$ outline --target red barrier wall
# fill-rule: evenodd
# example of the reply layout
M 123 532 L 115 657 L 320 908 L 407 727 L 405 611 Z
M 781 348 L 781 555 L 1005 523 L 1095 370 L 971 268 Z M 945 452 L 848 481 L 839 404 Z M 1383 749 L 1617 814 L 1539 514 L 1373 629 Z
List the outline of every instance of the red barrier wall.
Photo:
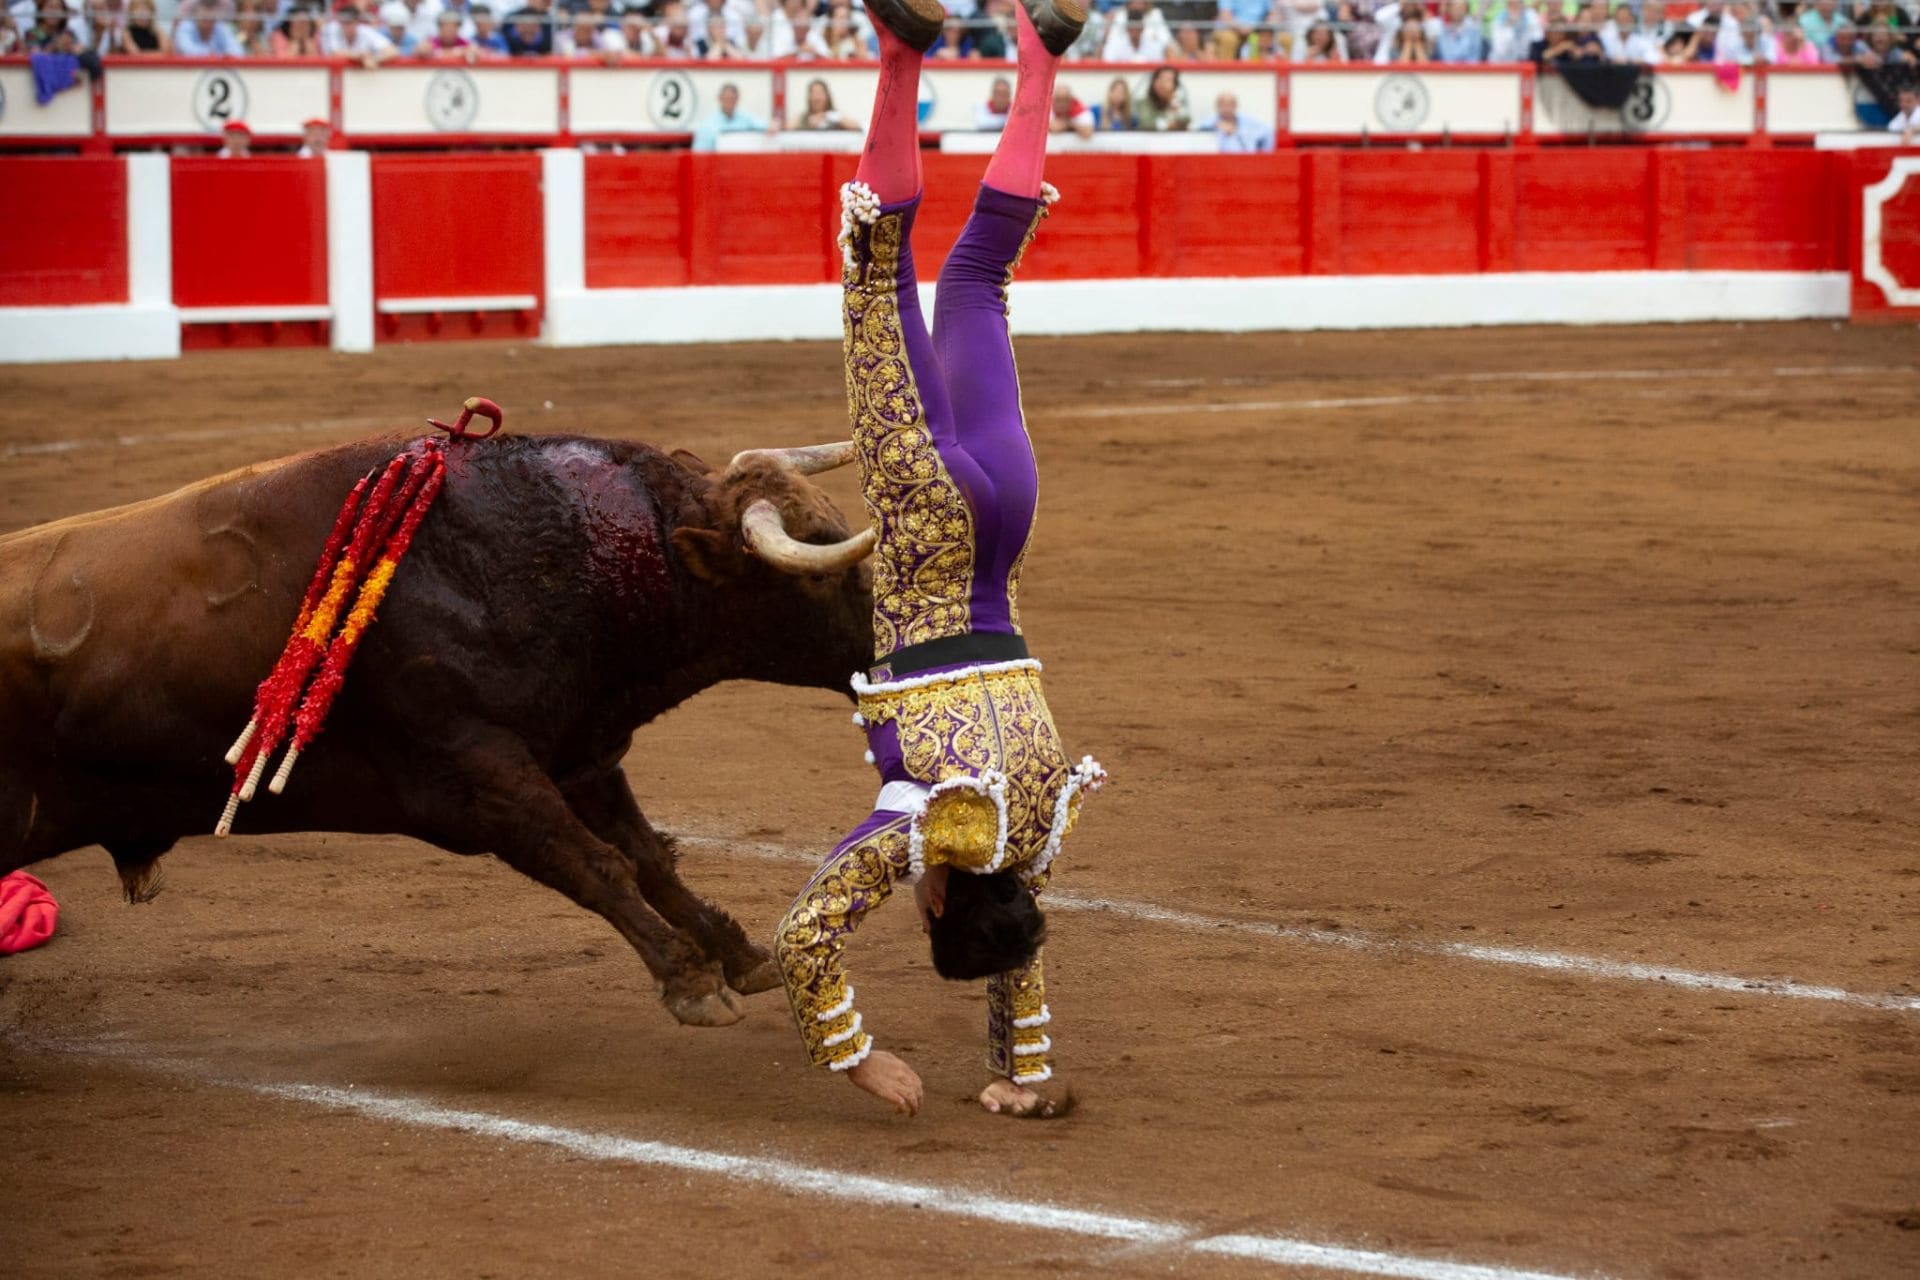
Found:
M 395 299 L 482 297 L 521 295 L 545 296 L 540 157 L 535 153 L 487 155 L 374 155 L 371 164 L 375 304 Z M 540 308 L 538 301 L 530 311 L 463 313 L 460 322 L 471 335 L 538 333 Z M 378 334 L 383 340 L 442 336 L 440 315 L 382 315 Z
M 123 303 L 128 300 L 127 180 L 124 161 L 114 157 L 0 158 L 0 190 L 8 193 L 5 231 L 0 233 L 0 306 L 50 306 Z
M 174 158 L 171 169 L 174 300 L 180 307 L 225 307 L 327 304 L 326 188 L 324 166 L 317 160 L 260 157 L 242 164 L 210 158 Z
M 1022 279 L 1687 269 L 1808 271 L 1846 268 L 1846 156 L 1814 151 L 1598 149 L 1578 151 L 1305 151 L 1262 157 L 1061 156 L 1049 162 L 1049 175 L 1064 195 L 1022 267 Z M 838 186 L 853 174 L 852 156 L 592 156 L 587 163 L 587 286 L 815 283 L 838 279 L 838 254 L 832 243 Z M 931 280 L 964 220 L 984 157 L 927 155 L 927 196 L 915 230 L 919 274 Z

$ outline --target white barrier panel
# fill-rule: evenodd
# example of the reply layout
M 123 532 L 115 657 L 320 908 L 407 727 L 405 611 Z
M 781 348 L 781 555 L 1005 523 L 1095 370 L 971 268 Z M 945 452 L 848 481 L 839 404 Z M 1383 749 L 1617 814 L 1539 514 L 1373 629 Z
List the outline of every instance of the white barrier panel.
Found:
M 1100 154 L 1214 154 L 1221 150 L 1220 134 L 1210 131 L 1193 130 L 1177 132 L 1096 133 L 1092 138 L 1084 139 L 1070 133 L 1056 133 L 1049 136 L 1048 149 L 1050 154 L 1093 153 Z M 939 139 L 942 153 L 965 154 L 987 154 L 995 149 L 1000 135 L 996 132 L 948 132 Z
M 1601 134 L 1742 136 L 1755 132 L 1755 76 L 1750 70 L 1740 69 L 1737 86 L 1728 90 L 1712 68 L 1666 72 L 1642 77 L 1627 104 L 1618 110 L 1592 108 L 1577 97 L 1559 76 L 1549 73 L 1538 76 L 1534 130 L 1538 136 Z M 1843 92 L 1837 72 L 1832 83 L 1837 94 Z
M 1421 136 L 1519 134 L 1522 128 L 1521 73 L 1511 70 L 1460 72 L 1410 67 L 1383 68 L 1377 72 L 1322 71 L 1304 67 L 1294 69 L 1290 78 L 1290 129 L 1296 135 L 1349 135 L 1360 132 Z
M 33 77 L 27 65 L 0 66 L 0 137 L 87 137 L 91 132 L 91 99 L 86 78 L 82 77 L 78 85 L 57 95 L 44 106 L 37 104 Z
M 342 126 L 349 136 L 459 134 L 548 136 L 559 132 L 559 70 L 552 66 L 515 67 L 390 66 L 344 72 Z
M 106 133 L 114 138 L 210 136 L 236 118 L 269 137 L 293 138 L 306 118 L 331 116 L 330 83 L 338 75 L 343 95 L 340 124 L 347 139 L 419 138 L 685 135 L 714 110 L 722 85 L 737 84 L 745 110 L 770 120 L 782 84 L 787 126 L 803 112 L 809 82 L 824 81 L 843 115 L 864 126 L 871 113 L 877 70 L 870 66 L 814 63 L 718 65 L 666 62 L 619 65 L 547 60 L 467 66 L 410 62 L 371 69 L 314 62 L 137 60 L 115 57 L 104 80 Z M 1529 77 L 1534 83 L 1533 131 L 1542 136 L 1738 137 L 1756 133 L 1759 82 L 1766 79 L 1766 128 L 1777 135 L 1843 132 L 1854 126 L 1851 90 L 1837 70 L 1741 71 L 1730 89 L 1712 68 L 1667 69 L 1644 78 L 1623 110 L 1594 109 L 1581 102 L 1558 75 L 1511 66 L 1474 68 L 1201 64 L 1181 68 L 1183 90 L 1195 125 L 1214 114 L 1218 95 L 1233 92 L 1243 116 L 1272 128 L 1282 75 L 1287 78 L 1291 133 L 1306 137 L 1353 137 L 1361 134 L 1499 136 L 1521 133 L 1522 103 Z M 0 139 L 88 136 L 91 110 L 85 90 L 68 91 L 43 108 L 34 104 L 29 68 L 11 60 L 0 67 Z M 996 78 L 1013 78 L 1010 64 L 929 65 L 922 80 L 922 128 L 932 132 L 971 132 Z M 1136 99 L 1145 89 L 1151 67 L 1069 62 L 1058 82 L 1085 105 L 1098 108 L 1117 78 Z
M 1860 124 L 1854 113 L 1847 79 L 1837 68 L 1827 67 L 1819 69 L 1791 70 L 1771 69 L 1767 76 L 1766 126 L 1769 132 L 1803 134 L 1860 129 Z
M 105 77 L 107 134 L 118 137 L 218 133 L 228 121 L 244 121 L 257 134 L 298 136 L 304 119 L 328 116 L 329 70 L 323 66 L 275 67 L 269 64 L 210 63 L 203 66 L 169 66 L 147 67 L 116 60 Z
M 1017 334 L 1080 334 L 1193 330 L 1211 332 L 1346 330 L 1499 325 L 1656 323 L 1845 317 L 1850 282 L 1846 273 L 1672 271 L 1236 279 L 1148 279 L 1022 282 L 1011 286 L 1011 322 Z M 556 346 L 826 339 L 840 338 L 839 286 L 815 285 L 593 290 L 548 296 L 544 342 Z M 922 307 L 931 312 L 933 285 L 921 285 Z
M 648 67 L 610 67 L 582 64 L 570 68 L 570 130 L 577 135 L 652 133 L 690 133 L 698 122 L 716 110 L 720 90 L 729 82 L 739 90 L 741 109 L 759 118 L 772 120 L 774 72 L 765 68 L 709 70 L 686 64 Z

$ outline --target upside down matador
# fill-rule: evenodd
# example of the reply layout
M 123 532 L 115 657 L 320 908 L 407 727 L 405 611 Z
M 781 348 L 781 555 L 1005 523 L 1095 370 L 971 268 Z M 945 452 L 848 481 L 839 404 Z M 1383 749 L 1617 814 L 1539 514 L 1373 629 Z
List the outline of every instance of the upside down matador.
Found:
M 1057 61 L 1086 21 L 1078 0 L 1021 0 L 1017 99 L 968 221 L 939 277 L 931 334 L 921 314 L 910 239 L 922 192 L 917 115 L 920 60 L 946 18 L 939 0 L 868 0 L 881 45 L 882 67 L 874 114 L 856 179 L 841 192 L 845 379 L 865 501 L 877 538 L 873 581 L 875 666 L 853 679 L 869 755 L 883 782 L 873 810 L 824 862 L 780 924 L 776 951 L 808 1056 L 908 1114 L 919 1108 L 921 1081 L 902 1060 L 878 1048 L 840 963 L 843 946 L 868 912 L 911 881 L 931 940 L 935 967 L 947 978 L 988 979 L 988 1084 L 979 1099 L 990 1112 L 1049 1115 L 1058 1105 L 1032 1088 L 1052 1077 L 1038 900 L 1085 796 L 1105 778 L 1091 756 L 1074 763 L 1063 749 L 1020 627 L 1018 589 L 1039 488 L 1007 326 L 1007 285 L 1057 193 L 1041 182 Z

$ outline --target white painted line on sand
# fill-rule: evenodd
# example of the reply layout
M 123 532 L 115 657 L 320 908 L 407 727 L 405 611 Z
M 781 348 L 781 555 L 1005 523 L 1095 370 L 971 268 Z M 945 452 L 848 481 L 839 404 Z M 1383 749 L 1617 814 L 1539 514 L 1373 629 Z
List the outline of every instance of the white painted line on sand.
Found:
M 1309 928 L 1193 912 L 1134 899 L 1091 896 L 1051 889 L 1045 898 L 1050 908 L 1111 914 L 1150 923 L 1197 930 L 1227 931 L 1278 940 L 1375 952 L 1468 960 L 1543 971 L 1569 977 L 1658 983 L 1677 988 L 1827 1002 L 1899 1012 L 1920 1012 L 1920 996 L 1856 992 L 1836 987 L 1689 970 L 1532 948 L 1398 939 L 1355 931 Z M 700 835 L 679 835 L 678 842 L 744 856 L 817 865 L 821 854 L 783 845 Z
M 1410 375 L 1421 380 L 1478 384 L 1552 383 L 1607 381 L 1666 381 L 1741 380 L 1898 375 L 1920 372 L 1920 366 L 1837 365 L 1833 366 L 1782 366 L 1759 369 L 1725 368 L 1671 369 L 1494 371 L 1458 374 Z M 1346 409 L 1470 403 L 1483 404 L 1493 400 L 1535 399 L 1529 396 L 1452 393 L 1407 393 L 1375 396 L 1069 407 L 1043 413 L 1042 418 L 1102 419 L 1180 414 L 1217 414 L 1259 412 L 1320 411 Z M 1112 380 L 1105 385 L 1116 387 L 1132 385 L 1162 389 L 1191 386 L 1278 385 L 1279 379 L 1223 378 L 1215 379 L 1149 379 L 1129 384 L 1123 380 Z
M 222 1077 L 198 1064 L 148 1055 L 127 1044 L 82 1046 L 69 1043 L 42 1047 L 106 1058 L 206 1084 L 418 1129 L 454 1132 L 498 1141 L 552 1148 L 594 1161 L 677 1170 L 792 1193 L 886 1208 L 918 1210 L 1011 1227 L 1125 1242 L 1178 1252 L 1232 1256 L 1280 1265 L 1347 1274 L 1418 1280 L 1575 1280 L 1564 1274 L 1433 1258 L 1249 1232 L 1210 1236 L 1202 1226 L 994 1195 L 957 1185 L 890 1179 L 790 1161 L 526 1121 L 493 1113 L 448 1107 L 407 1095 L 302 1083 L 273 1084 Z

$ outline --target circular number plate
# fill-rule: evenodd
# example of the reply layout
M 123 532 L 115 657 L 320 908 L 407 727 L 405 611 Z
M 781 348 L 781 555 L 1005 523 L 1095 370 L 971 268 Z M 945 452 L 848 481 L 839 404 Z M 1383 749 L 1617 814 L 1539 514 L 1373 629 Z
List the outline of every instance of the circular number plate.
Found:
M 435 129 L 442 131 L 463 131 L 470 127 L 478 111 L 479 97 L 477 86 L 471 75 L 461 69 L 443 69 L 436 72 L 429 80 L 425 96 L 425 108 L 428 119 Z
M 230 121 L 245 121 L 247 116 L 248 96 L 245 82 L 239 73 L 229 69 L 221 68 L 206 71 L 197 78 L 193 94 L 194 116 L 204 129 L 217 133 Z
M 1672 96 L 1670 87 L 1660 77 L 1650 73 L 1642 73 L 1627 101 L 1621 108 L 1622 123 L 1626 132 L 1639 132 L 1658 129 L 1664 124 L 1672 110 Z
M 1393 132 L 1411 132 L 1424 123 L 1430 108 L 1430 96 L 1422 80 L 1414 75 L 1393 74 L 1382 81 L 1375 95 L 1375 114 L 1382 126 Z
M 662 71 L 654 76 L 648 88 L 647 105 L 649 116 L 654 126 L 663 131 L 689 131 L 692 127 L 697 107 L 697 92 L 691 76 L 682 71 Z

